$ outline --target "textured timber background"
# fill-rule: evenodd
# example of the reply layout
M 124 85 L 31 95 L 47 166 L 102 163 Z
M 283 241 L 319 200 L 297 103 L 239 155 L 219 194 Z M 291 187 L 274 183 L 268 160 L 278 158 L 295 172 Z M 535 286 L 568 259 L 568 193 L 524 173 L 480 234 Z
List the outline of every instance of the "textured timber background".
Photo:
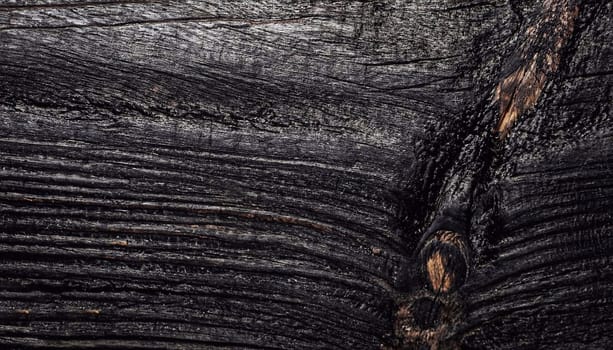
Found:
M 613 121 L 610 116 L 613 63 L 613 7 L 610 1 L 343 0 L 240 0 L 186 1 L 0 0 L 0 349 L 380 349 L 611 349 L 613 341 Z M 468 249 L 453 294 L 445 296 L 429 293 L 419 249 L 435 228 L 450 229 L 466 237 Z M 398 306 L 418 296 L 443 303 L 443 312 L 433 312 L 437 302 L 413 310 L 414 326 L 397 329 Z

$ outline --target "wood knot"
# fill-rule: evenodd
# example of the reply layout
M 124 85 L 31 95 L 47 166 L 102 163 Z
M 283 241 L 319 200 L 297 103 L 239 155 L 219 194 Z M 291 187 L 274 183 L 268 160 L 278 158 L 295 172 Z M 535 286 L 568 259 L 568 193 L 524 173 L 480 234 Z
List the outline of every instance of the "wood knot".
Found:
M 420 254 L 420 260 L 421 269 L 426 280 L 431 289 L 436 292 L 447 293 L 454 290 L 463 284 L 467 278 L 469 257 L 467 245 L 462 235 L 451 231 L 438 231 L 425 245 Z
M 462 234 L 447 230 L 440 230 L 429 236 L 418 255 L 419 270 L 422 272 L 427 288 L 416 289 L 412 293 L 400 297 L 394 321 L 394 332 L 391 343 L 384 345 L 383 349 L 397 350 L 408 349 L 453 350 L 460 349 L 460 342 L 458 336 L 458 327 L 462 324 L 464 316 L 464 304 L 459 293 L 455 292 L 465 281 L 468 276 L 469 247 L 465 238 Z
M 438 298 L 427 293 L 425 294 L 415 295 L 404 301 L 400 304 L 395 316 L 394 330 L 396 343 L 383 348 L 396 350 L 401 349 L 435 349 L 439 350 L 444 349 L 459 349 L 458 341 L 453 339 L 452 334 L 454 330 L 454 326 L 458 323 L 462 313 L 462 309 L 460 305 L 454 297 Z

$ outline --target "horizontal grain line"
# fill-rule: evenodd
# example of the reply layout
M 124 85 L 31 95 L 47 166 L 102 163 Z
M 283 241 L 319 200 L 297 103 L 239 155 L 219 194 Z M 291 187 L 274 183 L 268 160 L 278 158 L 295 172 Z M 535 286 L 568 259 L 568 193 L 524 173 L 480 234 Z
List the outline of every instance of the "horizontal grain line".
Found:
M 185 196 L 185 189 L 189 189 L 190 193 L 202 197 L 219 195 L 221 193 L 234 193 L 235 199 L 244 197 L 235 197 L 240 193 L 250 194 L 259 193 L 262 199 L 283 199 L 296 205 L 312 202 L 318 202 L 325 206 L 333 206 L 339 208 L 368 209 L 372 214 L 390 216 L 390 211 L 375 203 L 381 203 L 382 198 L 378 198 L 374 201 L 368 197 L 361 197 L 362 193 L 343 193 L 343 197 L 334 197 L 334 183 L 329 183 L 316 189 L 319 184 L 311 184 L 302 182 L 285 184 L 282 178 L 278 180 L 267 177 L 265 172 L 256 175 L 253 170 L 248 177 L 239 172 L 232 173 L 228 170 L 223 174 L 218 170 L 210 169 L 218 173 L 198 171 L 187 168 L 183 171 L 178 167 L 163 169 L 136 167 L 130 167 L 126 164 L 112 163 L 95 163 L 83 164 L 65 161 L 42 160 L 12 157 L 4 157 L 5 170 L 0 172 L 0 177 L 8 181 L 21 181 L 28 180 L 32 182 L 77 185 L 83 192 L 106 191 L 116 189 L 127 190 L 126 195 L 131 198 L 130 191 L 145 191 L 144 196 L 161 198 L 176 193 L 178 197 Z M 248 178 L 257 179 L 259 187 L 255 187 L 248 182 Z M 295 177 L 288 173 L 288 179 L 296 181 Z M 105 176 L 112 174 L 119 177 L 111 178 Z M 372 190 L 370 195 L 381 195 Z M 303 189 L 309 189 L 309 193 L 304 193 Z M 129 180 L 136 178 L 140 181 Z
M 261 273 L 267 276 L 287 276 L 294 278 L 298 276 L 314 281 L 322 281 L 359 290 L 365 293 L 376 294 L 376 291 L 384 290 L 380 285 L 372 282 L 333 273 L 321 271 L 314 271 L 304 268 L 289 268 L 281 265 L 268 268 L 256 264 L 246 265 L 242 264 L 202 265 L 193 264 L 177 266 L 183 268 L 183 271 L 150 271 L 144 272 L 135 268 L 126 268 L 122 266 L 108 265 L 103 266 L 78 264 L 66 264 L 56 261 L 49 261 L 49 265 L 44 265 L 41 261 L 21 262 L 15 265 L 5 263 L 0 266 L 0 272 L 5 276 L 20 276 L 22 279 L 25 273 L 30 278 L 41 276 L 62 278 L 85 277 L 98 280 L 102 279 L 113 280 L 146 281 L 160 283 L 172 283 L 211 286 L 213 282 L 209 277 L 221 274 L 217 273 L 188 272 L 187 267 L 196 268 L 200 267 L 217 268 L 224 271 L 223 275 L 228 275 L 235 271 L 249 272 L 254 274 Z M 138 264 L 150 262 L 133 259 L 128 261 Z M 202 276 L 209 276 L 207 280 L 202 280 Z M 48 255 L 53 258 L 53 253 Z
M 264 289 L 255 289 L 242 285 L 237 284 L 229 291 L 225 285 L 216 286 L 212 283 L 179 283 L 173 285 L 167 281 L 153 281 L 149 284 L 144 284 L 136 279 L 130 279 L 121 284 L 120 290 L 116 285 L 110 283 L 122 279 L 106 278 L 102 277 L 94 280 L 84 275 L 81 280 L 73 277 L 69 279 L 74 285 L 69 293 L 88 293 L 94 295 L 110 293 L 136 294 L 144 297 L 159 298 L 162 292 L 181 299 L 190 298 L 201 298 L 226 299 L 236 302 L 272 302 L 283 305 L 282 308 L 299 308 L 303 306 L 308 306 L 308 310 L 322 309 L 341 314 L 346 312 L 345 308 L 338 307 L 338 303 L 331 305 L 317 303 L 293 294 L 282 294 Z M 63 277 L 56 280 L 49 279 L 50 276 L 39 277 L 29 275 L 28 280 L 27 293 L 45 293 L 49 290 L 52 296 L 66 292 L 65 287 L 60 282 L 65 281 Z M 6 276 L 2 278 L 7 293 L 22 294 L 10 286 Z M 92 281 L 101 282 L 106 282 L 107 288 L 95 287 L 90 289 Z M 11 277 L 9 274 L 9 279 L 17 280 L 23 283 L 23 276 Z M 365 321 L 357 317 L 357 321 Z M 105 293 L 100 293 L 101 289 Z
M 142 284 L 141 281 L 130 279 L 130 283 L 122 283 L 120 289 L 114 284 L 107 288 L 91 288 L 95 291 L 88 291 L 92 281 L 87 275 L 82 279 L 69 278 L 73 285 L 71 291 L 66 291 L 62 282 L 67 279 L 50 280 L 46 275 L 44 279 L 32 275 L 27 279 L 30 283 L 26 288 L 26 292 L 15 291 L 7 281 L 6 277 L 2 278 L 5 291 L 0 295 L 12 298 L 37 298 L 39 302 L 45 299 L 36 297 L 45 293 L 53 297 L 50 301 L 55 300 L 58 294 L 71 300 L 83 300 L 78 297 L 86 294 L 95 297 L 106 296 L 106 300 L 116 300 L 111 298 L 118 295 L 130 295 L 134 300 L 153 299 L 165 304 L 173 298 L 181 300 L 190 299 L 204 299 L 210 302 L 220 299 L 235 303 L 243 303 L 248 306 L 253 302 L 255 306 L 260 302 L 272 302 L 282 310 L 297 309 L 308 312 L 314 310 L 320 311 L 324 310 L 339 316 L 347 314 L 347 309 L 335 301 L 310 297 L 306 299 L 296 294 L 282 294 L 259 288 L 255 289 L 242 285 L 237 285 L 229 291 L 225 285 L 211 286 L 215 283 L 199 284 L 190 283 L 187 291 L 184 283 L 174 286 L 164 281 L 153 281 L 158 282 L 147 285 Z M 350 318 L 358 322 L 369 322 L 366 317 L 362 318 L 356 314 Z M 106 282 L 117 281 L 112 278 L 96 278 L 97 283 L 102 281 Z M 389 294 L 383 294 L 379 297 L 389 297 Z M 23 281 L 20 275 L 16 280 Z
M 215 29 L 224 27 L 239 28 L 248 28 L 254 26 L 258 26 L 274 24 L 281 24 L 300 23 L 310 19 L 328 19 L 329 16 L 318 15 L 300 16 L 301 17 L 270 19 L 248 19 L 213 17 L 186 17 L 149 20 L 137 20 L 113 23 L 81 24 L 71 24 L 51 26 L 6 26 L 0 27 L 0 31 L 19 30 L 27 31 L 36 30 L 54 30 L 86 28 L 103 28 L 122 27 L 138 25 L 178 24 L 189 23 L 209 23 L 215 25 L 209 29 Z
M 234 173 L 228 170 L 224 173 L 214 169 L 210 171 L 183 169 L 178 168 L 163 169 L 136 167 L 129 167 L 129 164 L 109 163 L 101 163 L 77 164 L 66 161 L 60 162 L 47 160 L 43 162 L 26 158 L 19 161 L 19 157 L 4 157 L 4 171 L 0 171 L 0 177 L 7 181 L 4 187 L 9 187 L 8 181 L 25 183 L 30 182 L 32 187 L 37 187 L 33 183 L 47 184 L 52 183 L 59 188 L 76 189 L 82 192 L 107 192 L 111 190 L 126 190 L 125 194 L 130 198 L 131 191 L 145 191 L 144 196 L 161 198 L 176 194 L 178 198 L 202 199 L 207 196 L 213 196 L 220 193 L 249 194 L 258 193 L 265 199 L 273 198 L 287 200 L 296 204 L 316 201 L 321 204 L 355 209 L 366 208 L 372 213 L 390 215 L 389 210 L 376 205 L 383 199 L 378 198 L 373 202 L 372 198 L 361 197 L 362 193 L 343 193 L 342 197 L 334 195 L 334 183 L 329 183 L 324 186 L 299 182 L 286 184 L 283 177 L 279 180 L 267 178 L 265 171 L 258 175 L 254 169 L 247 177 L 233 169 Z M 259 187 L 247 182 L 249 178 L 256 180 Z M 297 180 L 287 173 L 289 181 Z M 180 189 L 189 189 L 190 195 L 186 197 L 187 192 Z M 304 189 L 309 189 L 309 193 L 304 193 Z M 117 177 L 107 177 L 112 174 Z
M 539 256 L 535 256 L 530 260 L 523 258 L 515 261 L 516 263 L 511 270 L 508 264 L 501 264 L 496 266 L 503 266 L 495 273 L 490 273 L 487 277 L 482 276 L 479 281 L 474 281 L 472 286 L 468 286 L 472 290 L 478 290 L 483 291 L 488 289 L 500 289 L 502 285 L 509 282 L 509 280 L 521 281 L 522 276 L 544 269 L 551 269 L 551 266 L 556 266 L 559 270 L 564 266 L 576 267 L 576 269 L 583 269 L 582 264 L 595 260 L 597 264 L 602 264 L 603 260 L 608 261 L 613 260 L 613 257 L 595 257 L 591 251 L 583 251 L 571 257 L 549 256 L 550 260 L 546 260 Z M 569 281 L 567 273 L 565 276 L 560 276 L 561 281 Z
M 26 197 L 30 195 L 41 195 L 50 196 L 58 195 L 97 199 L 103 198 L 107 201 L 122 200 L 133 200 L 145 203 L 175 203 L 189 206 L 215 204 L 220 204 L 220 195 L 215 193 L 197 192 L 199 196 L 187 195 L 169 192 L 155 192 L 145 189 L 118 187 L 91 188 L 85 184 L 86 188 L 72 185 L 56 185 L 59 181 L 53 181 L 54 185 L 48 184 L 49 178 L 34 183 L 30 177 L 21 178 L 6 176 L 0 172 L 0 199 L 2 199 L 2 193 L 19 193 Z M 321 221 L 349 220 L 355 215 L 360 215 L 364 220 L 357 220 L 362 222 L 367 221 L 373 225 L 387 226 L 386 218 L 393 214 L 381 210 L 378 206 L 367 205 L 366 201 L 359 202 L 350 200 L 327 200 L 326 196 L 320 193 L 320 198 L 302 198 L 285 194 L 274 196 L 274 192 L 263 189 L 258 189 L 260 203 L 256 205 L 250 202 L 250 208 L 263 209 L 278 205 L 284 201 L 285 212 L 301 211 L 305 217 L 312 216 L 319 216 Z M 243 202 L 238 198 L 232 199 L 226 198 L 222 203 L 226 205 L 239 205 Z M 166 209 L 160 205 L 159 210 Z M 377 213 L 384 214 L 381 218 Z M 157 210 L 152 208 L 144 210 Z M 308 210 L 306 208 L 319 208 Z
M 253 230 L 254 223 L 268 224 L 273 223 L 287 224 L 293 227 L 302 227 L 326 234 L 335 233 L 328 239 L 335 240 L 345 240 L 345 244 L 354 246 L 360 242 L 366 237 L 371 237 L 375 234 L 385 237 L 385 233 L 378 232 L 373 229 L 360 230 L 360 223 L 345 224 L 341 219 L 336 222 L 323 224 L 317 221 L 293 222 L 291 220 L 303 220 L 294 216 L 268 217 L 259 217 L 251 211 L 246 212 L 242 216 L 238 213 L 219 212 L 215 209 L 208 209 L 207 215 L 214 215 L 205 217 L 180 215 L 176 213 L 153 213 L 131 212 L 134 208 L 129 209 L 113 207 L 109 210 L 103 211 L 75 206 L 72 201 L 57 203 L 59 208 L 47 207 L 32 207 L 30 202 L 26 200 L 24 206 L 18 207 L 5 204 L 0 206 L 0 213 L 13 219 L 12 227 L 20 227 L 15 222 L 27 222 L 27 226 L 40 229 L 45 226 L 45 219 L 55 223 L 53 227 L 61 226 L 63 230 L 94 230 L 104 232 L 119 232 L 123 234 L 153 234 L 171 237 L 200 237 L 203 233 L 221 226 L 236 226 L 237 230 Z M 249 219 L 238 222 L 225 217 Z M 396 250 L 402 250 L 402 246 L 392 246 Z M 69 204 L 74 208 L 64 208 L 64 204 Z M 312 232 L 304 232 L 310 236 L 316 237 Z M 325 225 L 323 232 L 317 227 Z M 159 209 L 165 211 L 177 209 Z M 187 209 L 186 213 L 195 212 Z M 7 219 L 5 226 L 10 225 Z M 201 213 L 197 208 L 195 213 Z M 382 237 L 376 237 L 379 242 Z M 291 221 L 284 221 L 288 217 Z M 222 214 L 222 217 L 214 216 Z
M 213 152 L 201 152 L 186 150 L 183 149 L 177 152 L 169 152 L 170 155 L 180 155 L 182 156 L 189 155 L 196 158 L 200 157 L 206 159 L 210 158 L 224 162 L 228 160 L 236 160 L 242 162 L 248 161 L 257 163 L 287 165 L 293 167 L 300 166 L 316 168 L 320 169 L 333 170 L 344 173 L 353 173 L 366 176 L 385 179 L 381 172 L 370 172 L 361 170 L 356 168 L 352 168 L 312 161 L 292 160 L 288 160 L 258 156 L 244 156 L 236 154 Z M 74 145 L 40 141 L 10 138 L 2 137 L 0 142 L 9 144 L 13 143 L 22 145 L 27 147 L 35 145 L 67 148 L 75 150 L 83 151 L 83 147 L 78 147 Z M 151 158 L 151 155 L 145 155 L 144 153 L 130 152 L 125 152 L 114 150 L 108 154 L 114 154 L 126 156 L 141 160 L 142 159 Z M 106 151 L 102 149 L 93 151 L 87 150 L 87 153 L 100 154 Z M 162 148 L 155 148 L 148 150 L 157 152 L 166 150 L 168 153 L 168 149 Z
M 169 202 L 156 202 L 158 203 L 126 200 L 115 200 L 91 199 L 57 196 L 49 196 L 25 195 L 15 192 L 6 192 L 1 194 L 1 199 L 22 202 L 48 204 L 60 204 L 102 206 L 116 209 L 120 208 L 139 209 L 179 209 L 201 215 L 218 214 L 232 216 L 243 219 L 251 219 L 259 221 L 281 223 L 306 227 L 320 232 L 327 233 L 337 231 L 339 228 L 328 224 L 305 218 L 293 215 L 286 215 L 269 211 L 227 206 L 197 205 L 187 205 L 179 203 Z
M 56 307 L 52 310 L 41 310 L 41 307 L 29 307 L 28 322 L 56 322 L 59 318 L 78 322 L 83 321 L 95 323 L 118 322 L 130 322 L 144 324 L 152 322 L 161 322 L 191 326 L 199 326 L 206 325 L 219 328 L 237 329 L 242 326 L 242 330 L 257 331 L 241 322 L 242 315 L 231 315 L 219 320 L 202 314 L 202 309 L 191 307 L 142 303 L 139 308 L 148 312 L 137 311 L 132 307 L 120 307 L 114 306 L 110 311 L 106 304 L 94 306 L 94 312 L 88 313 L 88 309 L 68 306 L 64 309 Z M 2 318 L 21 318 L 9 309 L 5 311 L 0 308 L 0 325 Z M 295 317 L 291 317 L 286 314 L 281 316 L 287 321 L 301 322 Z M 267 327 L 261 327 L 272 333 L 278 329 L 271 325 Z M 369 321 L 352 318 L 355 322 L 359 322 L 363 325 L 368 325 Z M 324 318 L 319 318 L 317 322 L 328 323 L 329 328 L 335 328 L 332 322 L 322 322 Z M 298 308 L 290 308 L 296 316 L 303 311 Z M 65 302 L 73 299 L 66 299 L 63 294 L 60 302 Z M 252 313 L 258 316 L 265 316 L 265 312 Z M 302 312 L 303 316 L 311 316 L 306 312 Z M 336 324 L 337 331 L 343 328 Z M 184 318 L 186 314 L 190 315 L 189 319 Z M 268 313 L 268 319 L 274 316 Z M 41 294 L 38 298 L 45 298 Z M 181 301 L 175 301 L 177 305 Z M 251 313 L 251 310 L 243 310 Z M 79 301 L 84 299 L 74 299 Z M 275 316 L 279 317 L 278 312 Z M 82 304 L 91 304 L 91 302 Z M 122 301 L 121 297 L 118 302 Z
M 37 349 L 41 347 L 47 348 L 51 346 L 55 349 L 59 348 L 74 349 L 77 343 L 79 347 L 90 348 L 97 348 L 102 346 L 106 349 L 110 348 L 120 350 L 127 349 L 151 349 L 151 343 L 158 344 L 166 344 L 166 347 L 155 349 L 167 349 L 175 347 L 179 344 L 183 350 L 185 343 L 196 346 L 189 349 L 202 349 L 203 344 L 207 344 L 207 348 L 212 345 L 216 348 L 235 348 L 239 346 L 246 349 L 273 350 L 279 350 L 282 348 L 267 346 L 244 342 L 219 341 L 189 338 L 177 336 L 166 336 L 158 335 L 159 331 L 155 336 L 145 332 L 142 335 L 134 334 L 122 337 L 118 335 L 113 335 L 103 339 L 97 334 L 83 335 L 79 336 L 71 335 L 56 335 L 40 332 L 42 331 L 34 332 L 30 330 L 19 332 L 17 327 L 12 333 L 7 331 L 7 326 L 0 326 L 0 339 L 5 339 L 9 333 L 14 338 L 23 339 L 20 334 L 31 336 L 35 335 L 38 344 L 32 348 Z M 22 349 L 24 344 L 15 340 L 15 344 L 19 344 Z
M 472 9 L 476 7 L 488 6 L 493 7 L 498 7 L 502 5 L 496 5 L 496 3 L 495 2 L 487 1 L 482 1 L 480 2 L 471 3 L 440 9 L 435 9 L 431 11 L 436 12 L 442 12 L 442 13 L 455 11 L 468 9 Z
M 383 66 L 407 65 L 410 64 L 428 62 L 434 62 L 441 61 L 453 58 L 461 57 L 461 55 L 452 55 L 436 57 L 432 57 L 416 59 L 408 60 L 402 60 L 386 61 L 370 63 L 360 63 L 360 65 L 372 67 Z
M 28 248 L 34 251 L 43 247 L 56 248 L 71 251 L 82 249 L 87 249 L 110 255 L 130 254 L 143 251 L 153 251 L 157 254 L 170 255 L 179 252 L 187 259 L 201 258 L 206 257 L 202 250 L 207 247 L 206 243 L 195 244 L 185 243 L 142 243 L 133 239 L 99 238 L 85 238 L 61 235 L 45 235 L 5 234 L 0 231 L 0 247 L 21 246 L 23 250 Z M 315 265 L 320 265 L 324 268 L 337 268 L 341 266 L 348 266 L 369 275 L 388 290 L 392 288 L 384 280 L 382 274 L 362 259 L 338 252 L 323 251 L 325 247 L 312 244 L 308 246 L 287 240 L 280 236 L 281 239 L 254 239 L 258 244 L 257 248 L 239 246 L 235 247 L 223 247 L 215 248 L 213 256 L 223 254 L 229 257 L 245 257 L 249 255 L 256 259 L 262 259 L 257 254 L 265 255 L 266 251 L 270 252 L 271 247 L 278 249 L 283 248 L 301 255 L 293 258 L 297 262 L 301 261 Z M 289 257 L 280 256 L 276 257 L 285 263 L 290 263 Z M 214 237 L 208 235 L 201 238 L 206 242 Z M 274 255 L 270 255 L 265 261 L 274 262 Z M 305 259 L 304 255 L 310 257 Z
M 116 1 L 86 1 L 78 3 L 58 3 L 36 4 L 12 5 L 0 5 L 0 11 L 13 10 L 47 9 L 64 8 L 79 8 L 97 6 L 122 5 L 143 4 L 148 5 L 152 5 L 156 3 L 155 1 L 147 0 L 120 0 Z

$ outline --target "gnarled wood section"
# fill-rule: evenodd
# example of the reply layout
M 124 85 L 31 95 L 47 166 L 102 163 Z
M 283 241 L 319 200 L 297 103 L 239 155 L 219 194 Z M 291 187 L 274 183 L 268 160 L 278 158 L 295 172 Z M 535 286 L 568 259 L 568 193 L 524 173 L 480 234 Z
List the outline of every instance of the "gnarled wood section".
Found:
M 500 114 L 489 106 L 492 92 L 525 24 L 542 12 L 539 4 L 474 1 L 128 1 L 0 1 L 0 346 L 11 348 L 190 349 L 214 348 L 289 349 L 374 349 L 389 341 L 400 295 L 425 293 L 412 258 L 437 211 L 461 197 L 474 217 L 469 234 L 475 257 L 467 283 L 443 303 L 440 319 L 429 318 L 441 299 L 414 304 L 410 333 L 417 342 L 400 346 L 449 344 L 466 348 L 562 348 L 566 344 L 602 347 L 611 328 L 609 283 L 611 270 L 607 219 L 610 159 L 610 4 L 595 2 L 581 5 L 568 55 L 563 57 L 531 118 L 521 118 L 503 148 L 493 155 L 487 142 Z M 552 237 L 537 234 L 547 222 L 556 234 Z M 593 152 L 599 156 L 588 167 L 580 161 Z M 577 198 L 569 208 L 557 198 Z M 581 222 L 578 233 L 574 237 L 567 228 Z M 565 270 L 555 272 L 558 261 L 566 261 Z M 536 332 L 542 318 L 551 322 Z M 517 250 L 533 260 L 520 260 Z M 594 253 L 604 264 L 592 262 Z M 534 210 L 522 213 L 523 204 Z
M 583 28 L 573 44 L 571 56 L 541 98 L 540 107 L 531 116 L 518 122 L 500 155 L 502 165 L 496 171 L 482 202 L 498 203 L 497 209 L 484 222 L 475 217 L 474 230 L 488 230 L 488 245 L 465 289 L 467 314 L 466 327 L 461 331 L 473 349 L 603 349 L 611 346 L 613 300 L 613 224 L 612 215 L 613 195 L 613 121 L 611 117 L 612 86 L 610 75 L 613 70 L 610 44 L 595 46 L 594 37 L 605 43 L 612 43 L 613 34 L 603 28 L 610 27 L 611 4 L 598 9 L 599 13 Z

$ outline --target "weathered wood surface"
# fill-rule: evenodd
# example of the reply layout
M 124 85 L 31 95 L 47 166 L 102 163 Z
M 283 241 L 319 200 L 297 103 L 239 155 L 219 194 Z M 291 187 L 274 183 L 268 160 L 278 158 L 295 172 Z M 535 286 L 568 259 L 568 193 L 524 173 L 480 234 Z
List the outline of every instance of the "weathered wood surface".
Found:
M 613 341 L 613 126 L 610 113 L 613 62 L 611 18 L 613 7 L 609 1 L 271 1 L 166 1 L 2 0 L 0 8 L 0 348 L 193 349 L 376 349 L 380 347 L 492 349 L 608 349 Z M 420 250 L 438 228 L 458 232 L 465 240 L 449 271 L 441 257 L 429 260 Z M 442 316 L 431 317 L 427 301 L 404 310 L 401 302 L 422 297 L 442 303 Z M 410 316 L 411 334 L 393 330 L 401 311 Z M 429 293 L 432 284 L 452 294 Z M 457 277 L 452 284 L 436 278 Z

